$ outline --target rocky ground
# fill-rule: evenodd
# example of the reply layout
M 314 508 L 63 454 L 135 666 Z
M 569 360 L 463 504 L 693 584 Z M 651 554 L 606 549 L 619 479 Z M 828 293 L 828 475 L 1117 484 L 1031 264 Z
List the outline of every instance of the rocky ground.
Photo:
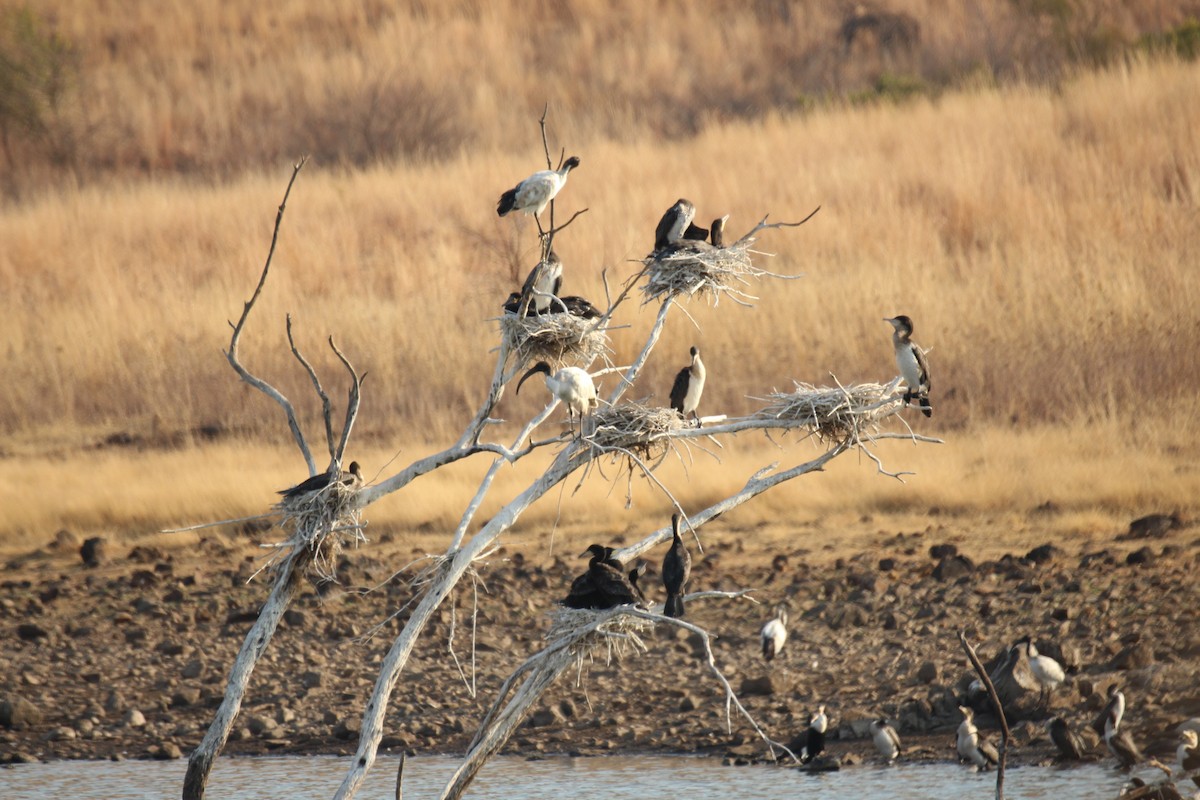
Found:
M 1072 673 L 1050 702 L 1078 730 L 1095 717 L 1108 685 L 1119 681 L 1130 701 L 1125 725 L 1148 751 L 1170 757 L 1177 723 L 1200 714 L 1200 539 L 1194 527 L 1168 525 L 1080 543 L 1064 542 L 985 561 L 967 536 L 946 547 L 937 530 L 896 534 L 881 527 L 871 546 L 852 553 L 830 544 L 816 549 L 788 530 L 709 528 L 706 555 L 696 554 L 691 590 L 755 588 L 760 605 L 743 600 L 693 601 L 687 618 L 716 634 L 715 659 L 751 713 L 775 740 L 788 742 L 822 703 L 831 717 L 829 749 L 846 763 L 876 758 L 865 726 L 879 715 L 891 717 L 907 746 L 906 759 L 952 760 L 958 705 L 971 676 L 956 634 L 962 629 L 988 659 L 1027 632 Z M 262 563 L 261 534 L 210 538 L 193 547 L 166 549 L 103 542 L 85 565 L 77 538 L 64 532 L 55 541 L 8 562 L 0 587 L 0 760 L 179 757 L 198 744 L 221 698 L 227 673 L 267 591 L 263 576 L 246 582 Z M 402 532 L 384 533 L 370 546 L 343 554 L 337 570 L 341 585 L 308 586 L 288 614 L 255 674 L 226 753 L 236 754 L 352 753 L 363 708 L 383 655 L 407 614 L 411 572 L 395 574 L 417 556 Z M 505 676 L 543 643 L 555 602 L 586 562 L 509 549 L 494 554 L 475 585 L 461 589 L 422 638 L 393 696 L 383 749 L 424 753 L 461 753 Z M 647 649 L 609 662 L 603 652 L 552 686 L 504 751 L 525 754 L 640 752 L 699 753 L 736 761 L 763 759 L 766 749 L 742 718 L 727 731 L 724 691 L 701 661 L 693 634 L 662 628 L 646 638 Z M 789 604 L 791 637 L 781 657 L 767 665 L 758 653 L 758 631 L 779 600 Z M 1013 763 L 1043 762 L 1053 754 L 1039 723 L 1026 719 L 1014 723 Z M 643 580 L 661 602 L 656 563 Z

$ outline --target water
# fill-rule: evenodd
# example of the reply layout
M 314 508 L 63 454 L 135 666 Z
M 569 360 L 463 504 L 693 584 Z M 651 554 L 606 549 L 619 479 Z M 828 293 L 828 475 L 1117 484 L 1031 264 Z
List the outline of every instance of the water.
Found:
M 680 800 L 774 800 L 805 795 L 835 798 L 886 798 L 892 800 L 954 800 L 965 797 L 989 800 L 994 797 L 995 776 L 948 763 L 853 767 L 836 773 L 809 775 L 793 769 L 767 766 L 723 767 L 716 760 L 678 757 L 614 756 L 590 758 L 549 758 L 538 762 L 503 756 L 488 762 L 466 795 L 473 800 L 558 800 L 588 796 L 614 800 L 638 800 L 663 796 Z M 0 796 L 6 800 L 152 800 L 180 797 L 186 761 L 65 762 L 27 765 L 0 770 Z M 214 800 L 299 800 L 331 797 L 349 767 L 347 758 L 309 757 L 220 759 L 212 773 L 207 795 Z M 1126 778 L 1108 766 L 1086 765 L 1068 769 L 1025 767 L 1006 771 L 1006 799 L 1089 800 L 1116 798 Z M 450 758 L 410 758 L 404 780 L 405 797 L 414 800 L 436 797 L 459 762 Z M 380 759 L 358 797 L 376 800 L 393 798 L 396 759 Z

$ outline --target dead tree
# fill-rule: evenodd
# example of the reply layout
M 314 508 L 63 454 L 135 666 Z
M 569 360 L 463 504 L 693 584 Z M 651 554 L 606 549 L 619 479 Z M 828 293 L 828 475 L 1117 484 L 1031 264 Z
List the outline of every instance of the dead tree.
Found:
M 792 277 L 769 273 L 751 263 L 751 248 L 761 231 L 788 226 L 763 220 L 734 244 L 685 258 L 662 253 L 649 257 L 599 319 L 576 321 L 505 314 L 501 322 L 501 340 L 489 389 L 479 408 L 453 446 L 408 465 L 379 484 L 361 488 L 340 480 L 340 463 L 356 416 L 362 379 L 339 351 L 338 356 L 352 377 L 350 403 L 340 441 L 334 446 L 330 404 L 313 370 L 292 345 L 322 401 L 330 456 L 328 489 L 278 508 L 292 534 L 276 553 L 272 594 L 234 664 L 224 700 L 201 746 L 192 754 L 184 787 L 184 798 L 202 798 L 213 760 L 225 743 L 252 669 L 269 642 L 282 611 L 296 594 L 298 576 L 303 570 L 331 568 L 329 556 L 347 536 L 361 538 L 361 515 L 371 504 L 433 470 L 472 455 L 490 453 L 494 459 L 451 535 L 448 547 L 414 586 L 416 605 L 383 660 L 373 692 L 366 700 L 357 751 L 335 798 L 353 798 L 375 761 L 390 699 L 415 645 L 436 610 L 531 504 L 576 473 L 584 481 L 607 460 L 644 474 L 682 512 L 682 504 L 652 472 L 662 459 L 709 438 L 752 430 L 799 433 L 824 445 L 818 456 L 783 470 L 773 465 L 755 472 L 738 491 L 707 508 L 684 515 L 691 531 L 776 486 L 822 467 L 852 449 L 867 454 L 883 474 L 898 478 L 904 473 L 888 473 L 869 447 L 880 439 L 938 440 L 880 427 L 905 407 L 898 378 L 884 384 L 820 387 L 797 383 L 791 391 L 770 394 L 756 413 L 694 428 L 670 412 L 622 401 L 656 345 L 670 312 L 681 300 L 706 298 L 715 304 L 724 296 L 743 304 L 756 299 L 746 291 L 755 279 Z M 554 398 L 506 444 L 483 438 L 496 421 L 490 417 L 508 382 L 535 357 L 551 352 L 560 363 L 573 362 L 585 368 L 607 356 L 607 325 L 614 312 L 640 284 L 645 303 L 658 303 L 659 311 L 639 353 L 628 367 L 609 367 L 594 374 L 620 373 L 615 386 L 576 437 L 559 434 L 531 440 L 558 405 Z M 693 625 L 628 607 L 606 614 L 591 613 L 514 673 L 482 725 L 463 768 L 441 797 L 459 797 L 486 758 L 503 744 L 511 727 L 563 669 L 559 653 L 603 643 L 615 625 L 680 624 L 708 636 Z M 468 536 L 499 469 L 543 448 L 559 448 L 550 466 Z M 236 359 L 238 338 L 268 275 L 270 254 L 258 285 L 235 328 L 228 359 L 240 376 L 284 406 L 292 433 L 313 474 L 317 469 L 287 399 L 266 382 L 250 375 Z M 666 526 L 616 554 L 625 561 L 670 537 Z M 543 253 L 573 217 L 565 225 L 549 229 L 542 242 Z M 505 696 L 523 676 L 527 681 L 502 708 Z M 272 253 L 285 206 L 280 205 L 272 245 Z M 740 707 L 726 683 L 729 705 Z M 774 744 L 760 731 L 771 753 Z

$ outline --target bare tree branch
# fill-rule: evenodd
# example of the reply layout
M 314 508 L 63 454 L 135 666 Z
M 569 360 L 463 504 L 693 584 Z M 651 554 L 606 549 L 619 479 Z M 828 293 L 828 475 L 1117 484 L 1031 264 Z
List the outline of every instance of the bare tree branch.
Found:
M 307 156 L 298 160 L 293 166 L 293 171 L 282 200 L 278 208 L 269 251 L 257 285 L 249 301 L 245 302 L 242 314 L 236 324 L 231 323 L 233 331 L 229 348 L 224 355 L 242 380 L 265 394 L 280 405 L 285 412 L 291 433 L 307 464 L 310 475 L 315 475 L 317 470 L 312 454 L 299 426 L 294 408 L 289 400 L 272 385 L 250 373 L 240 362 L 238 351 L 241 335 L 250 313 L 261 293 L 269 272 L 288 198 L 296 177 L 307 161 Z
M 341 438 L 334 453 L 333 448 L 330 413 L 327 406 L 325 412 L 325 420 L 332 456 L 340 464 L 344 456 L 359 409 L 361 393 L 361 385 L 366 376 L 366 372 L 360 377 L 354 367 L 336 345 L 331 334 L 328 339 L 328 344 L 349 374 L 351 383 L 348 393 L 348 403 Z
M 292 323 L 292 316 L 289 312 L 286 316 L 286 330 L 289 346 L 293 355 L 306 371 L 322 404 L 322 411 L 325 428 L 327 446 L 331 464 L 339 459 L 334 449 L 334 440 L 332 428 L 331 403 L 328 395 L 325 391 L 318 376 L 312 366 L 300 352 L 294 341 Z
M 997 713 L 1000 722 L 1002 738 L 997 767 L 996 790 L 996 800 L 1004 800 L 1004 780 L 1008 745 L 1010 733 L 1004 710 L 997 693 L 995 687 L 971 644 L 967 640 L 964 632 L 960 631 L 958 635 L 959 641 L 987 692 L 991 702 Z

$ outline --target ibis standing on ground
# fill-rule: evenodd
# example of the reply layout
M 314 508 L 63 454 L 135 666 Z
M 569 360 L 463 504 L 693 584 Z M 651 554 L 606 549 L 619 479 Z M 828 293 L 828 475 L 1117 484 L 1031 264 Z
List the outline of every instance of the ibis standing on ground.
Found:
M 912 321 L 907 315 L 884 319 L 894 327 L 893 341 L 897 366 L 908 387 L 904 399 L 906 403 L 911 403 L 914 397 L 919 400 L 922 412 L 927 418 L 933 414 L 928 396 L 931 388 L 928 366 L 923 351 L 911 338 L 914 329 Z
M 786 627 L 788 617 L 786 605 L 781 603 L 775 607 L 775 616 L 764 625 L 760 633 L 762 653 L 765 660 L 769 662 L 779 655 L 787 641 L 788 635 Z
M 684 606 L 683 593 L 690 578 L 691 557 L 681 536 L 679 515 L 672 515 L 672 527 L 673 541 L 663 560 L 661 573 L 666 595 L 664 614 L 669 617 L 682 618 L 684 614 Z
M 1017 642 L 1017 646 L 1023 646 L 1029 664 L 1030 670 L 1040 687 L 1039 705 L 1045 707 L 1048 703 L 1052 693 L 1066 678 L 1065 672 L 1060 664 L 1054 659 L 1048 656 L 1039 654 L 1031 637 L 1027 635 Z
M 589 373 L 582 368 L 571 366 L 560 369 L 556 372 L 552 372 L 547 362 L 540 361 L 527 371 L 517 385 L 516 395 L 523 384 L 530 376 L 542 372 L 545 376 L 545 384 L 553 396 L 568 407 L 569 425 L 573 420 L 573 414 L 578 413 L 580 417 L 580 432 L 582 436 L 583 418 L 598 406 L 598 398 L 595 386 Z
M 502 217 L 513 211 L 521 211 L 534 215 L 539 227 L 539 232 L 543 232 L 540 223 L 540 214 L 565 185 L 569 172 L 580 165 L 580 159 L 575 155 L 566 160 L 558 170 L 543 170 L 534 173 L 501 195 L 497 207 L 498 216 Z
M 673 383 L 670 394 L 670 400 L 671 408 L 681 414 L 686 421 L 688 414 L 692 414 L 699 428 L 700 423 L 697 408 L 703 392 L 706 379 L 706 369 L 701 359 L 698 347 L 694 346 L 690 348 L 691 364 L 678 372 Z

